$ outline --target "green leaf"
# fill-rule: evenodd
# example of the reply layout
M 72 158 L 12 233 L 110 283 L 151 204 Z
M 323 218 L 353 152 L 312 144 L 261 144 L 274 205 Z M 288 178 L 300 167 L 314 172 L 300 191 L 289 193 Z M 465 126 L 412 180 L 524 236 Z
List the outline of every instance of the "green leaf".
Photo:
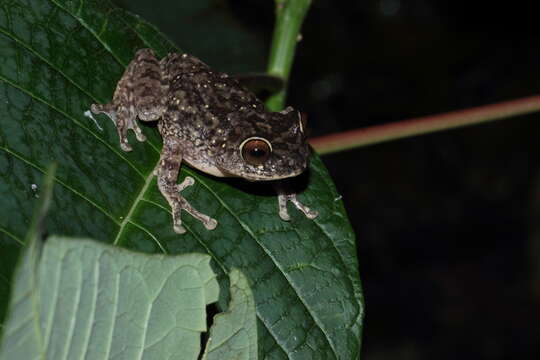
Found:
M 206 330 L 206 305 L 216 301 L 219 291 L 216 277 L 209 264 L 211 258 L 204 254 L 188 254 L 177 256 L 151 255 L 141 254 L 93 241 L 53 236 L 46 240 L 42 253 L 37 256 L 35 248 L 29 247 L 17 273 L 8 320 L 3 334 L 0 359 L 75 359 L 79 358 L 100 359 L 118 358 L 129 359 L 164 359 L 171 358 L 196 359 L 200 351 L 200 333 Z
M 66 0 L 0 0 L 0 111 L 3 115 L 0 121 L 0 296 L 0 320 L 5 310 L 6 295 L 14 264 L 30 221 L 32 208 L 43 190 L 37 185 L 49 163 L 57 161 L 56 187 L 46 225 L 49 232 L 68 236 L 94 238 L 119 246 L 151 253 L 176 254 L 190 252 L 204 252 L 211 256 L 219 276 L 223 276 L 236 266 L 248 277 L 254 293 L 258 320 L 259 354 L 272 359 L 353 359 L 359 355 L 363 309 L 354 236 L 335 188 L 319 158 L 313 155 L 309 173 L 298 180 L 306 183 L 306 189 L 300 196 L 301 201 L 320 212 L 319 217 L 312 222 L 291 207 L 292 222 L 283 222 L 277 214 L 277 200 L 267 185 L 217 179 L 185 167 L 181 171 L 180 181 L 189 173 L 197 183 L 183 192 L 193 206 L 220 221 L 217 230 L 209 231 L 186 213 L 183 218 L 188 234 L 180 235 L 173 233 L 169 206 L 158 191 L 152 171 L 159 157 L 161 139 L 153 124 L 141 124 L 149 141 L 140 144 L 130 135 L 134 151 L 128 154 L 121 151 L 114 125 L 102 115 L 92 119 L 84 115 L 92 103 L 110 101 L 116 83 L 137 49 L 152 46 L 160 56 L 178 49 L 152 26 L 135 16 L 118 9 L 105 0 L 72 1 Z
M 225 313 L 216 315 L 214 319 L 214 324 L 210 330 L 210 335 L 202 360 L 208 360 L 239 359 L 257 359 L 257 332 L 256 325 L 255 306 L 253 296 L 249 287 L 247 278 L 237 269 L 233 269 L 230 273 L 230 288 L 231 300 L 228 311 Z

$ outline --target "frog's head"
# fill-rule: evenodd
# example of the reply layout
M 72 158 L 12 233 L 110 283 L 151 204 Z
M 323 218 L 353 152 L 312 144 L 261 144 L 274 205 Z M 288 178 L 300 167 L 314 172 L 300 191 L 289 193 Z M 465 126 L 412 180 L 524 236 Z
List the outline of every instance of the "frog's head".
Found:
M 227 138 L 227 142 L 217 159 L 217 166 L 225 172 L 233 176 L 241 177 L 251 181 L 259 181 L 276 180 L 299 175 L 306 169 L 310 152 L 305 133 L 306 129 L 305 116 L 291 107 L 279 112 L 253 111 L 244 111 L 240 113 L 233 113 L 228 115 L 228 121 L 230 125 Z

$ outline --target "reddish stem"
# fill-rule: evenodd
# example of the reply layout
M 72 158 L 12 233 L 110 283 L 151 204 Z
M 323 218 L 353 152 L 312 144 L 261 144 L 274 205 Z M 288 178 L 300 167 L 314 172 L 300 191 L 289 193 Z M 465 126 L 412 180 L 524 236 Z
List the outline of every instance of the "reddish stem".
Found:
M 493 121 L 534 112 L 540 110 L 540 95 L 509 101 L 435 115 L 404 120 L 397 122 L 338 133 L 310 139 L 310 143 L 319 154 L 327 154 L 354 148 L 402 138 L 476 124 L 484 122 Z

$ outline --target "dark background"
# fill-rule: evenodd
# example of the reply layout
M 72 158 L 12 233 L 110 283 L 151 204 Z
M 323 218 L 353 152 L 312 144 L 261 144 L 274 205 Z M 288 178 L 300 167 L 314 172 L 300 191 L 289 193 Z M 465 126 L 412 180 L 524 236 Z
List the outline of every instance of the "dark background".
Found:
M 361 274 L 367 306 L 362 351 L 364 360 L 399 359 L 540 359 L 540 233 L 540 150 L 538 114 L 534 114 L 476 126 L 366 147 L 323 157 L 343 198 L 356 233 Z M 350 1 L 314 0 L 303 30 L 289 88 L 289 103 L 309 114 L 309 124 L 315 136 L 518 98 L 540 93 L 540 36 L 538 16 L 533 3 L 426 0 L 380 0 Z M 124 1 L 118 3 L 152 22 L 182 48 L 221 70 L 233 73 L 264 70 L 273 23 L 273 2 L 269 0 L 199 1 Z

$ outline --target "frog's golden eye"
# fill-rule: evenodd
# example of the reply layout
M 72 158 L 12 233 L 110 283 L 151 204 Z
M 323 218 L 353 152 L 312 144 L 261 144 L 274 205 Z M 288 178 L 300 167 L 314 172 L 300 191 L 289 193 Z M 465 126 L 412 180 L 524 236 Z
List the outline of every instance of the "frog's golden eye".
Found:
M 243 141 L 240 147 L 240 152 L 242 157 L 244 161 L 251 165 L 256 166 L 262 165 L 267 161 L 271 154 L 272 150 L 271 144 L 265 139 L 257 137 L 252 137 Z

